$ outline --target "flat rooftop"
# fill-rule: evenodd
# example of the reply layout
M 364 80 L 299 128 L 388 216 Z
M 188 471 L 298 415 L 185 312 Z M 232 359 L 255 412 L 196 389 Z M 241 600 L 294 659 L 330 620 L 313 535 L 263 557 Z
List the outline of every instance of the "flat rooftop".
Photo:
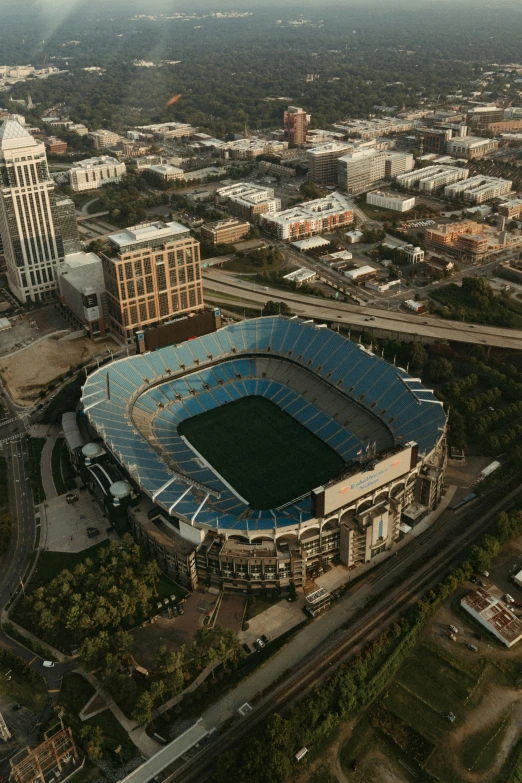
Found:
M 123 231 L 109 236 L 109 242 L 120 250 L 124 250 L 138 244 L 144 243 L 155 240 L 167 239 L 175 236 L 180 237 L 183 235 L 189 236 L 190 230 L 184 226 L 174 221 L 166 223 L 159 221 L 156 222 L 146 223 L 124 229 Z
M 84 291 L 89 289 L 104 290 L 105 287 L 101 259 L 94 253 L 88 253 L 82 251 L 66 255 L 63 263 L 58 266 L 58 274 L 65 277 L 76 289 Z

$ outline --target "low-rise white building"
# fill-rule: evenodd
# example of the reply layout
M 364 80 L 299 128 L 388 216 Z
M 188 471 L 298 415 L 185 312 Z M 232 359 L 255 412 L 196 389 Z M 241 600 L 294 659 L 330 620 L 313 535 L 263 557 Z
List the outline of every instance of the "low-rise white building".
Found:
M 101 150 L 116 144 L 121 140 L 120 135 L 112 131 L 105 129 L 98 130 L 89 132 L 89 136 L 93 141 L 94 148 L 97 150 Z
M 411 210 L 415 205 L 415 197 L 406 196 L 396 192 L 375 191 L 367 193 L 366 200 L 368 204 L 400 212 L 405 212 Z
M 76 192 L 95 189 L 111 182 L 120 182 L 126 171 L 126 167 L 124 163 L 108 156 L 99 156 L 101 157 L 90 158 L 76 163 L 69 171 L 69 180 L 71 188 Z
M 216 204 L 226 206 L 227 210 L 237 217 L 252 223 L 256 222 L 263 213 L 276 214 L 281 208 L 281 199 L 275 198 L 273 188 L 247 182 L 240 182 L 218 188 L 215 193 Z M 191 174 L 187 172 L 187 179 Z
M 162 181 L 167 182 L 178 180 L 185 180 L 185 174 L 183 170 L 169 164 L 160 164 L 156 165 L 150 165 L 145 169 Z
M 393 288 L 399 286 L 401 281 L 398 279 L 383 281 L 367 281 L 364 283 L 365 287 L 371 290 L 377 291 L 379 293 L 385 293 L 389 291 Z
M 505 645 L 509 648 L 522 639 L 522 621 L 508 607 L 504 602 L 490 594 L 487 590 L 479 587 L 474 591 L 461 599 L 461 606 L 477 621 Z
M 297 287 L 299 287 L 304 283 L 306 283 L 317 278 L 317 273 L 312 270 L 305 268 L 300 268 L 288 274 L 282 278 L 291 282 L 295 282 Z
M 196 133 L 196 129 L 187 123 L 171 122 L 164 123 L 159 123 L 142 126 L 136 126 L 136 130 L 146 134 L 150 134 L 162 139 L 179 138 L 189 137 Z
M 300 251 L 305 252 L 314 249 L 325 248 L 329 246 L 330 244 L 329 240 L 319 236 L 311 237 L 293 242 L 291 245 Z
M 349 278 L 352 281 L 360 280 L 362 278 L 371 276 L 375 276 L 377 273 L 375 269 L 369 265 L 364 265 L 355 269 L 348 270 L 344 272 L 345 276 Z
M 451 184 L 445 187 L 444 194 L 446 197 L 453 198 L 463 197 L 465 201 L 475 204 L 480 204 L 486 201 L 506 195 L 511 192 L 512 182 L 504 179 L 478 175 L 470 178 L 462 182 Z

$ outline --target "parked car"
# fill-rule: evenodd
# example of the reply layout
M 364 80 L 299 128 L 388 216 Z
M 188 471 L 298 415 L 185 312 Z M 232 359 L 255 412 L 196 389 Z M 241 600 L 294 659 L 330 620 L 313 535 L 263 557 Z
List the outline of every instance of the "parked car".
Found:
M 177 608 L 180 616 L 184 615 L 184 610 L 182 605 L 180 603 Z
M 260 638 L 262 638 L 261 639 L 265 645 L 269 643 L 269 640 L 267 636 L 263 634 Z
M 459 629 L 455 627 L 456 626 L 450 624 L 449 626 L 448 626 L 450 630 L 453 634 L 457 634 L 459 631 Z
M 73 493 L 69 493 L 67 494 L 66 495 L 66 500 L 68 504 L 74 503 L 74 502 L 78 501 L 78 496 Z
M 94 527 L 88 527 L 87 530 L 87 535 L 90 539 L 91 538 L 95 537 L 100 534 L 100 530 L 98 528 Z
M 14 705 L 13 703 L 12 709 L 13 711 L 17 711 L 21 709 L 21 705 L 19 703 L 15 703 Z
M 51 661 L 45 660 L 43 661 L 42 662 L 42 666 L 46 668 L 53 668 L 55 667 L 55 663 Z
M 468 644 L 467 646 L 471 651 L 478 652 L 478 650 L 477 646 L 472 644 Z
M 247 643 L 243 643 L 242 646 L 243 649 L 247 655 L 251 654 L 253 652 Z
M 254 645 L 259 651 L 265 647 L 265 642 L 260 638 L 259 638 L 255 640 Z

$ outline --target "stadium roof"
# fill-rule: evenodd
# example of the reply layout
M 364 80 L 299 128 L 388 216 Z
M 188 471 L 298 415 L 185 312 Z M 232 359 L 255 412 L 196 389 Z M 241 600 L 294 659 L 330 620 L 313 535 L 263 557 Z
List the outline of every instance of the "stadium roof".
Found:
M 219 529 L 248 530 L 272 530 L 312 518 L 310 496 L 301 497 L 275 509 L 253 510 L 244 499 L 201 459 L 177 433 L 177 425 L 185 419 L 247 395 L 260 395 L 277 402 L 278 394 L 284 397 L 286 411 L 339 453 L 347 464 L 357 460 L 367 439 L 350 424 L 336 421 L 316 404 L 284 382 L 266 377 L 255 367 L 260 357 L 289 361 L 298 373 L 311 373 L 337 394 L 350 411 L 372 418 L 384 441 L 398 445 L 416 441 L 421 456 L 429 454 L 440 439 L 446 420 L 441 403 L 417 379 L 330 330 L 294 318 L 264 317 L 226 326 L 215 333 L 146 354 L 118 360 L 89 374 L 83 389 L 82 403 L 89 419 L 117 459 L 152 500 L 173 515 Z

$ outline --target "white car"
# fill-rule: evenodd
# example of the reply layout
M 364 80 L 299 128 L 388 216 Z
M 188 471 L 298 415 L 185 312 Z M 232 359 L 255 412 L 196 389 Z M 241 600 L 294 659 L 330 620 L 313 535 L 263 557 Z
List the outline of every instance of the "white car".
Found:
M 42 663 L 43 667 L 48 668 L 53 668 L 55 667 L 55 663 L 51 661 L 44 660 Z

